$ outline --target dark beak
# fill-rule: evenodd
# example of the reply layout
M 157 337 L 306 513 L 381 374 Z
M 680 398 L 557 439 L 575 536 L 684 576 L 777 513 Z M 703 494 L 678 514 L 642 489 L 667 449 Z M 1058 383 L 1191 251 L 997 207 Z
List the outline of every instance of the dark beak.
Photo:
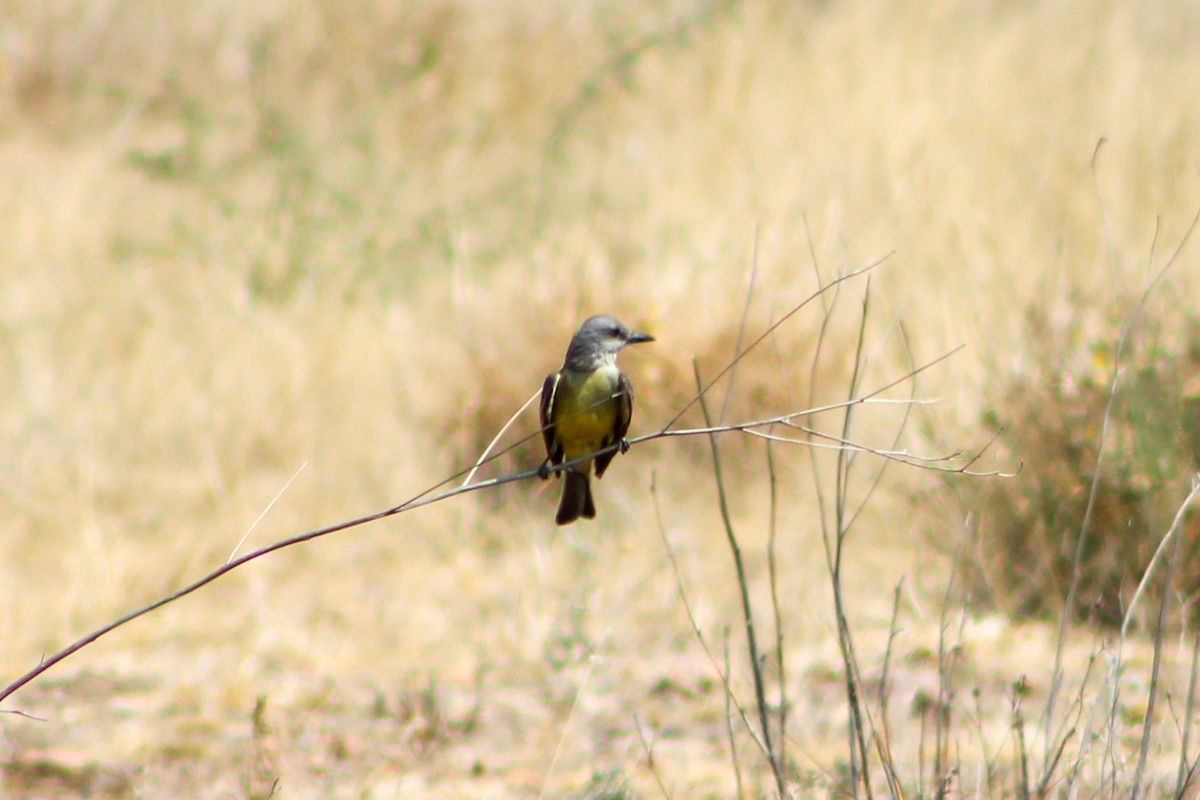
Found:
M 636 332 L 631 332 L 626 340 L 626 344 L 635 344 L 655 341 L 654 337 L 647 334 Z

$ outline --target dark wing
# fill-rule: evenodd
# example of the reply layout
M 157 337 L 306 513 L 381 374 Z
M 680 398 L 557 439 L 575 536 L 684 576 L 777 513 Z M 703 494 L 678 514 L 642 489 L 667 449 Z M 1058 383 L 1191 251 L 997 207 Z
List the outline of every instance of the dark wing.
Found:
M 634 396 L 631 380 L 622 372 L 619 377 L 617 393 L 618 397 L 618 405 L 617 416 L 611 437 L 607 438 L 602 444 L 607 447 L 623 441 L 629 429 L 632 415 Z M 595 473 L 597 478 L 601 478 L 608 466 L 618 451 L 612 451 L 600 456 L 595 459 Z
M 553 422 L 553 406 L 560 376 L 558 372 L 546 377 L 542 388 L 539 411 L 539 418 L 548 459 L 554 465 L 561 464 L 563 456 L 562 447 L 555 444 L 555 428 Z

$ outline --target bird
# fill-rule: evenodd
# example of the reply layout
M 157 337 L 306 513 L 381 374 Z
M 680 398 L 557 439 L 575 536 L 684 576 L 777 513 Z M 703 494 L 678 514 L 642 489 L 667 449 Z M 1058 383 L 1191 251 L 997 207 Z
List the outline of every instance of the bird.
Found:
M 630 379 L 616 367 L 617 354 L 627 345 L 655 341 L 653 336 L 633 331 L 610 315 L 596 315 L 585 320 L 571 340 L 561 369 L 545 378 L 540 399 L 540 419 L 547 457 L 539 469 L 540 477 L 549 478 L 549 465 L 559 465 L 616 445 L 622 453 L 629 447 L 625 437 L 630 425 L 633 407 L 633 389 Z M 555 518 L 558 525 L 566 525 L 580 518 L 594 519 L 596 512 L 590 484 L 590 474 L 602 478 L 616 452 L 610 451 L 564 469 L 565 477 L 560 504 Z

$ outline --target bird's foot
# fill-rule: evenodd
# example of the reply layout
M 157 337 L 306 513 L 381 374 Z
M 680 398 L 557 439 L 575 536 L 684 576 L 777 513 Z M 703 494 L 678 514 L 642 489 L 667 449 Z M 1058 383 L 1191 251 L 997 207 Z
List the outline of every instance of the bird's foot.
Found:
M 630 448 L 630 443 L 627 438 L 622 438 L 619 443 L 619 450 L 622 455 L 628 452 Z
M 544 462 L 540 464 L 537 470 L 537 475 L 541 480 L 545 480 L 549 479 L 550 475 L 549 467 L 548 463 Z

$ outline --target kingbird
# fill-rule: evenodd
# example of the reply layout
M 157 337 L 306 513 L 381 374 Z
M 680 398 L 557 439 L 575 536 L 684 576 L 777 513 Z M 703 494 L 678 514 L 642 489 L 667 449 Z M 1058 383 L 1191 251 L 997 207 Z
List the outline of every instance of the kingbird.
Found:
M 632 416 L 633 392 L 630 380 L 616 365 L 616 356 L 626 345 L 654 341 L 654 337 L 632 331 L 610 315 L 597 315 L 586 320 L 572 338 L 562 368 L 545 379 L 541 395 L 540 418 L 549 464 L 557 465 L 583 457 L 616 444 L 623 453 L 629 448 L 625 438 Z M 581 517 L 594 518 L 596 514 L 588 478 L 594 469 L 597 478 L 601 478 L 616 453 L 611 451 L 566 469 L 562 496 L 556 518 L 557 525 L 565 525 Z

